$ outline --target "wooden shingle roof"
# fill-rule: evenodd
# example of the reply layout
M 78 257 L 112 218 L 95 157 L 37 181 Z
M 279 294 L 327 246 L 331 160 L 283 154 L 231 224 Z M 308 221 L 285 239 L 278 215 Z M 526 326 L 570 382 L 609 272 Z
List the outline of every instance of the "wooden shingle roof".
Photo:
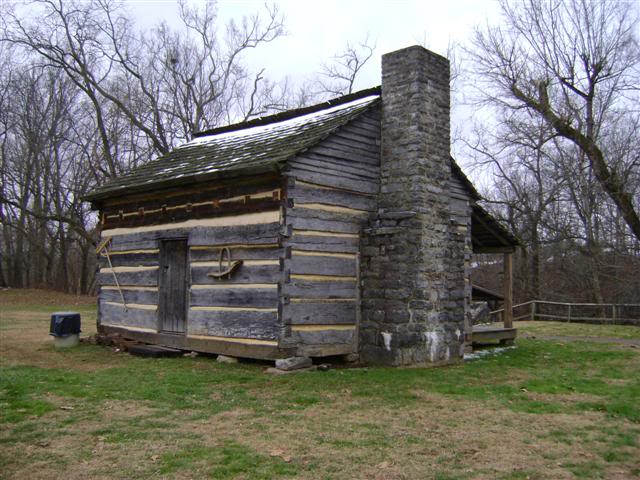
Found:
M 231 177 L 277 171 L 288 159 L 318 143 L 334 131 L 360 115 L 379 102 L 380 88 L 376 87 L 310 107 L 285 112 L 234 125 L 196 134 L 194 139 L 142 166 L 95 189 L 86 196 L 85 200 L 94 202 L 119 195 L 152 190 L 225 177 Z

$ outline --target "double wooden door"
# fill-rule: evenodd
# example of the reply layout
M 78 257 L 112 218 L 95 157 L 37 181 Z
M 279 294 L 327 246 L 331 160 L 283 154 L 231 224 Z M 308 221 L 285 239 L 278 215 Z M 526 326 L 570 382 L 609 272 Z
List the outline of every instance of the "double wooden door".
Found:
M 187 271 L 188 265 L 188 246 L 186 240 L 160 240 L 160 251 L 159 294 L 158 315 L 160 331 L 168 333 L 184 334 L 186 330 L 188 279 Z

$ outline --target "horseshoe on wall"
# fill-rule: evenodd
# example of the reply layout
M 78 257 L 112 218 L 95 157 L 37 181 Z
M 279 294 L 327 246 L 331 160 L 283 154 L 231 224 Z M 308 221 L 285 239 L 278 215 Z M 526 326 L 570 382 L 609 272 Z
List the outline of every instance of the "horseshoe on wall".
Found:
M 243 260 L 238 260 L 232 261 L 230 249 L 227 247 L 222 247 L 220 250 L 219 259 L 218 272 L 211 272 L 207 274 L 207 276 L 218 279 L 223 279 L 226 275 L 228 279 L 242 264 Z M 223 262 L 225 255 L 227 259 L 227 264 L 226 269 L 223 270 Z

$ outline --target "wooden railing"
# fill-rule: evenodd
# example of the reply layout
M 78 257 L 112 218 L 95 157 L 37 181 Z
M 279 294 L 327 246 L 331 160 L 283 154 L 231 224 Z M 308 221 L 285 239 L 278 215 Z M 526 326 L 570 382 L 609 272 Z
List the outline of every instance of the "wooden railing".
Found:
M 540 320 L 574 322 L 605 324 L 636 325 L 640 326 L 640 304 L 608 304 L 586 303 L 568 303 L 534 300 L 519 304 L 513 306 L 513 320 Z M 495 322 L 502 322 L 504 309 L 500 309 L 490 312 L 490 321 Z

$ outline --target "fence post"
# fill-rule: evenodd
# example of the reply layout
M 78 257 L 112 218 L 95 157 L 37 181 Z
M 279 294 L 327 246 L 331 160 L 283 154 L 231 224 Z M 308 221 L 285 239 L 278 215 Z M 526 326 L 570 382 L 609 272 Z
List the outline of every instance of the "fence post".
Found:
M 535 321 L 536 307 L 536 300 L 532 300 L 531 307 L 531 315 L 530 319 L 531 321 Z
M 617 309 L 616 304 L 613 304 L 612 307 L 612 314 L 613 322 L 611 323 L 616 324 L 617 322 Z
M 569 324 L 571 322 L 572 310 L 572 306 L 570 303 L 568 306 L 568 320 Z
M 504 272 L 503 281 L 504 282 L 503 289 L 503 294 L 504 298 L 503 305 L 503 322 L 504 328 L 513 328 L 513 292 L 512 269 L 512 253 L 503 253 L 503 268 Z

